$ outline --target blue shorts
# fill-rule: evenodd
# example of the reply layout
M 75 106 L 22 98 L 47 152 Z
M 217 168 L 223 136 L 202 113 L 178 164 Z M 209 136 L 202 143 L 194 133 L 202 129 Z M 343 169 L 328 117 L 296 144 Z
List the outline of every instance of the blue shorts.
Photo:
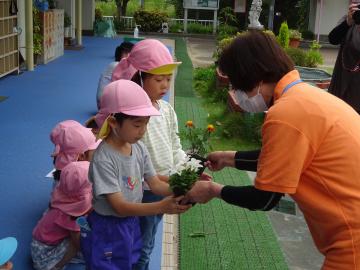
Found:
M 111 216 L 105 216 L 97 214 L 94 210 L 87 218 L 91 231 L 86 231 L 82 229 L 81 234 L 81 247 L 87 268 L 93 270 L 131 270 L 138 260 L 139 259 L 142 246 L 140 229 L 138 217 L 125 217 L 123 218 Z

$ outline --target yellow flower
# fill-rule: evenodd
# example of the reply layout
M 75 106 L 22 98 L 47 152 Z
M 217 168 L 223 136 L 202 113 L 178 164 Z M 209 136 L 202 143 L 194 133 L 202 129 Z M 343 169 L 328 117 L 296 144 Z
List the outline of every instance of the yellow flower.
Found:
M 215 131 L 215 129 L 214 125 L 210 124 L 207 126 L 207 131 L 210 133 Z
M 194 127 L 193 123 L 194 122 L 190 120 L 188 121 L 187 121 L 185 125 L 187 127 L 191 127 L 189 128 Z

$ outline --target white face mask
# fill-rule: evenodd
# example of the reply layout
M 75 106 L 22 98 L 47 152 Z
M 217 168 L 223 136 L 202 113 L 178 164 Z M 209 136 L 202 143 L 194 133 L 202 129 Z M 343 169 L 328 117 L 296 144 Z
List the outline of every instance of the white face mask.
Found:
M 262 95 L 259 91 L 260 90 L 260 86 L 259 85 L 258 90 L 256 95 L 252 97 L 248 97 L 246 93 L 242 91 L 238 90 L 235 91 L 236 98 L 239 106 L 244 110 L 248 112 L 252 112 L 254 113 L 259 112 L 263 112 L 268 110 L 268 107 Z

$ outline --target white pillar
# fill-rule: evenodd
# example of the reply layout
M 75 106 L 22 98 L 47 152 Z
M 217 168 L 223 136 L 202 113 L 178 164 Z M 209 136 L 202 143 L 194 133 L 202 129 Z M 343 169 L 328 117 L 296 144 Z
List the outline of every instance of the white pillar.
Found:
M 269 14 L 268 25 L 268 29 L 272 30 L 273 32 L 273 26 L 274 16 L 274 12 L 275 0 L 271 0 L 269 7 Z
M 76 38 L 77 44 L 78 46 L 82 46 L 82 0 L 76 0 Z
M 319 13 L 317 14 L 319 14 L 317 18 L 317 27 L 316 25 L 317 30 L 316 32 L 317 38 L 317 42 L 321 41 L 320 40 L 320 32 L 321 24 L 322 14 L 323 4 L 323 0 L 320 0 L 320 8 L 319 5 L 319 1 L 317 5 L 317 9 L 319 9 Z
M 26 65 L 28 70 L 30 71 L 34 70 L 34 66 L 33 47 L 33 1 L 31 0 L 26 0 L 25 5 L 25 22 L 26 42 Z
M 217 10 L 214 10 L 214 14 L 213 25 L 213 34 L 215 35 L 217 31 Z
M 184 33 L 187 33 L 187 24 L 188 14 L 188 10 L 186 7 L 184 10 Z

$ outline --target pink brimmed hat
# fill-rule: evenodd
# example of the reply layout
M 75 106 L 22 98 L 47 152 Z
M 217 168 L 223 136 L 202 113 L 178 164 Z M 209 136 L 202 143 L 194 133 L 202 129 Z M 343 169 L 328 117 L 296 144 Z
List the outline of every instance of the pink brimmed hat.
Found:
M 51 202 L 51 207 L 58 209 L 67 214 L 76 217 L 83 215 L 91 209 L 92 205 L 92 188 L 91 184 L 88 179 L 89 161 L 80 161 L 78 162 L 73 162 L 64 167 L 61 172 L 59 184 L 55 188 L 52 195 Z
M 105 87 L 103 96 L 101 98 L 101 108 L 95 117 L 98 126 L 101 127 L 100 131 L 98 135 L 99 138 L 105 138 L 109 134 L 110 130 L 107 119 L 108 119 L 109 115 L 116 113 L 123 113 L 127 115 L 134 116 L 156 116 L 160 115 L 159 111 L 153 106 L 150 99 L 144 90 L 137 84 L 131 81 L 127 80 L 119 80 L 109 84 Z
M 55 144 L 55 149 L 52 156 L 56 157 L 55 164 L 56 169 L 60 170 L 68 164 L 78 159 L 79 154 L 85 153 L 87 151 L 96 149 L 100 142 L 100 140 L 96 141 L 96 138 L 89 128 L 86 128 L 76 121 L 72 120 L 67 120 L 61 122 L 57 124 L 51 132 L 50 137 L 51 141 Z
M 140 71 L 156 75 L 169 75 L 173 73 L 177 66 L 181 64 L 181 62 L 174 62 L 174 61 L 168 49 L 164 44 L 157 40 L 153 39 L 145 39 L 135 44 L 128 57 L 124 58 L 120 62 L 115 68 L 112 75 L 112 82 L 121 79 L 125 79 L 130 80 L 134 75 L 138 71 Z

